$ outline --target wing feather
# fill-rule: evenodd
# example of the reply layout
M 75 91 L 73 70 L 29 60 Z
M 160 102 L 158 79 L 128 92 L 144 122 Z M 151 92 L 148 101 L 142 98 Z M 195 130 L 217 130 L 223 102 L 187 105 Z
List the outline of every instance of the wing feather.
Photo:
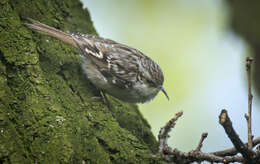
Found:
M 132 86 L 136 81 L 140 79 L 141 74 L 140 69 L 141 65 L 140 60 L 144 55 L 139 51 L 130 47 L 123 45 L 111 40 L 102 38 L 97 36 L 89 35 L 72 34 L 72 36 L 85 56 L 92 61 L 92 63 L 96 65 L 104 77 L 113 84 L 122 88 L 128 88 Z

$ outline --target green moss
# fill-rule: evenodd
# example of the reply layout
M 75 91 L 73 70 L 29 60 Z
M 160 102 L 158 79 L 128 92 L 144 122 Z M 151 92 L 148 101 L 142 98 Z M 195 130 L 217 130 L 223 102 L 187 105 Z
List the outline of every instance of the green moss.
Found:
M 82 9 L 81 2 L 73 0 L 62 1 L 58 0 L 49 1 L 41 0 L 36 1 L 32 0 L 1 0 L 0 5 L 0 108 L 0 163 L 99 163 L 162 163 L 161 159 L 153 159 L 149 154 L 156 151 L 157 143 L 151 132 L 148 124 L 139 112 L 137 106 L 126 104 L 109 96 L 109 98 L 115 119 L 102 100 L 92 97 L 100 97 L 100 93 L 87 79 L 80 67 L 81 62 L 77 50 L 55 39 L 31 31 L 23 25 L 24 18 L 29 17 L 63 30 L 79 31 L 85 33 L 96 34 L 87 9 Z

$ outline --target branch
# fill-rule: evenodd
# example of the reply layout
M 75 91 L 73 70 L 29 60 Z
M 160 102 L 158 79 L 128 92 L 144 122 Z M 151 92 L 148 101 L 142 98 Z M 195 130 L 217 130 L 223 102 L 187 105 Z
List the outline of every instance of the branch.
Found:
M 203 145 L 203 141 L 205 140 L 208 135 L 209 134 L 205 132 L 205 133 L 202 134 L 201 137 L 200 141 L 196 149 L 196 151 L 200 151 Z
M 252 102 L 253 96 L 251 90 L 251 64 L 253 60 L 252 58 L 247 57 L 246 62 L 246 66 L 248 81 L 248 114 L 245 114 L 245 117 L 247 121 L 248 129 L 248 147 L 251 151 L 253 147 L 252 139 L 253 141 L 252 128 L 252 116 L 251 118 L 252 110 Z
M 233 147 L 233 148 L 228 149 L 220 151 L 212 152 L 209 154 L 213 154 L 217 156 L 232 156 L 237 154 L 239 152 L 236 150 L 237 149 Z M 253 140 L 253 147 L 257 146 L 260 142 L 260 137 L 257 138 Z M 248 143 L 243 144 L 247 147 L 248 147 Z
M 175 118 L 174 116 L 171 120 L 170 119 L 164 127 L 162 127 L 160 131 L 158 136 L 159 142 L 159 153 L 161 153 L 162 152 L 164 147 L 168 146 L 167 143 L 169 135 L 168 134 L 175 125 L 177 123 L 175 123 L 178 119 L 178 118 L 182 116 L 183 112 L 184 111 L 181 111 L 175 114 Z
M 209 153 L 204 153 L 200 151 L 201 148 L 203 144 L 204 139 L 207 137 L 207 133 L 203 133 L 201 137 L 200 141 L 196 149 L 189 152 L 188 153 L 180 151 L 177 148 L 173 149 L 169 147 L 167 143 L 169 135 L 168 134 L 171 130 L 176 124 L 176 120 L 183 115 L 183 111 L 179 111 L 170 121 L 168 121 L 164 127 L 162 127 L 160 131 L 158 136 L 159 140 L 159 153 L 161 153 L 163 158 L 168 161 L 172 161 L 177 163 L 180 164 L 187 164 L 193 162 L 200 162 L 204 161 L 213 162 L 220 162 L 224 163 L 233 162 L 244 162 L 244 158 L 241 156 L 222 157 Z
M 240 152 L 245 159 L 245 160 L 250 161 L 252 161 L 255 154 L 252 150 L 248 149 L 243 143 L 233 128 L 232 123 L 230 119 L 226 110 L 224 108 L 221 112 L 221 114 L 219 116 L 219 122 L 223 127 L 226 133 L 233 144 L 237 150 L 239 152 Z
M 204 153 L 200 151 L 191 151 L 187 153 L 181 151 L 176 148 L 174 149 L 169 148 L 171 147 L 166 147 L 163 152 L 166 157 L 167 155 L 167 160 L 169 161 L 173 161 L 179 164 L 188 164 L 194 162 L 203 162 L 201 161 L 216 162 L 228 163 L 231 162 L 244 162 L 244 158 L 241 156 L 222 157 L 217 156 L 213 154 L 208 153 Z

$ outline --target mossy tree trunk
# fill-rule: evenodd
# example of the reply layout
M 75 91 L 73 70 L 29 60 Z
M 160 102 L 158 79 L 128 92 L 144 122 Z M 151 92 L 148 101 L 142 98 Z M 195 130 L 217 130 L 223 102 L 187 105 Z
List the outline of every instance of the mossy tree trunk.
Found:
M 42 163 L 46 164 L 53 163 L 162 163 L 161 159 L 153 159 L 150 154 L 156 151 L 157 143 L 151 132 L 148 124 L 139 112 L 136 105 L 129 105 L 109 96 L 114 118 L 101 99 L 94 97 L 100 97 L 100 93 L 88 80 L 81 70 L 81 61 L 77 50 L 55 39 L 31 31 L 23 25 L 24 18 L 29 17 L 64 31 L 76 31 L 88 34 L 96 34 L 87 9 L 82 9 L 82 3 L 77 0 L 0 0 L 0 7 L 0 163 Z

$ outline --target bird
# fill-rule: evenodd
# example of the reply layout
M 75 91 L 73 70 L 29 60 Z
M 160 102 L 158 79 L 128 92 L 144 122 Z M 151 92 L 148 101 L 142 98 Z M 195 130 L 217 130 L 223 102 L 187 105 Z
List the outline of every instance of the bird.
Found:
M 163 87 L 164 77 L 162 70 L 152 59 L 144 54 L 140 51 L 124 44 L 121 44 L 115 41 L 94 35 L 69 32 L 64 32 L 55 28 L 42 23 L 31 18 L 27 18 L 28 21 L 23 24 L 34 31 L 56 38 L 80 50 L 82 61 L 82 66 L 83 71 L 89 80 L 100 90 L 111 95 L 116 98 L 125 102 L 134 104 L 141 103 L 145 103 L 151 101 L 157 94 L 161 90 L 169 101 L 169 96 Z

